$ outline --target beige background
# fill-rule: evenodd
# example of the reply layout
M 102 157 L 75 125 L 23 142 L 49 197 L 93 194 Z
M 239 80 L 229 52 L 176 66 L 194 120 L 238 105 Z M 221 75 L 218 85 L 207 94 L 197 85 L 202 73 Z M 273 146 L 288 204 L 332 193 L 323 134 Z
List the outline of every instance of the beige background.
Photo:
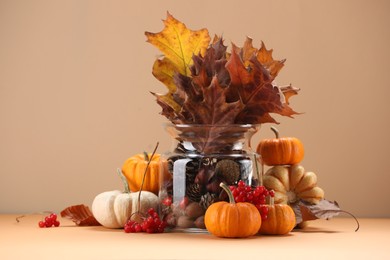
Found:
M 159 52 L 145 41 L 144 31 L 159 32 L 163 27 L 161 20 L 165 18 L 167 10 L 192 29 L 207 27 L 211 34 L 223 34 L 228 45 L 231 41 L 241 46 L 247 35 L 252 37 L 257 47 L 263 39 L 268 48 L 274 48 L 274 57 L 278 59 L 286 58 L 287 62 L 277 80 L 280 85 L 291 83 L 303 90 L 290 101 L 293 109 L 306 113 L 293 119 L 276 117 L 281 123 L 278 127 L 284 136 L 297 136 L 305 143 L 306 155 L 302 165 L 308 170 L 316 172 L 327 199 L 338 201 L 342 208 L 360 217 L 390 217 L 390 199 L 388 159 L 390 143 L 389 63 L 390 57 L 390 1 L 330 1 L 156 1 L 10 1 L 0 0 L 0 213 L 20 213 L 48 210 L 60 211 L 67 206 L 80 203 L 91 204 L 94 196 L 103 191 L 122 188 L 115 171 L 130 155 L 154 148 L 155 142 L 160 141 L 159 153 L 170 149 L 170 139 L 161 125 L 167 121 L 159 114 L 160 109 L 148 91 L 165 92 L 165 88 L 151 75 L 151 67 Z M 260 139 L 273 136 L 265 124 L 252 143 L 255 147 Z

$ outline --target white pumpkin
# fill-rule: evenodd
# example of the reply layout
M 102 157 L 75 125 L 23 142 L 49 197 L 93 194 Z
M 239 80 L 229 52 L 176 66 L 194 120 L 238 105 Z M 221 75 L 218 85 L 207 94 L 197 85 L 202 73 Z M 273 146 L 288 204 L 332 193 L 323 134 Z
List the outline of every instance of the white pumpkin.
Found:
M 159 198 L 154 193 L 147 191 L 142 191 L 131 193 L 126 179 L 120 169 L 117 169 L 118 174 L 121 178 L 124 185 L 125 193 L 118 190 L 104 192 L 97 195 L 94 199 L 92 205 L 92 213 L 98 222 L 105 227 L 110 228 L 123 228 L 126 222 L 130 219 L 140 222 L 141 218 L 140 213 L 141 214 L 145 215 L 150 208 L 154 208 L 156 211 L 159 204 Z M 140 214 L 134 214 L 138 211 Z
M 123 228 L 127 220 L 131 218 L 132 220 L 139 221 L 140 219 L 140 214 L 135 214 L 131 217 L 133 213 L 137 212 L 138 208 L 138 200 L 139 192 L 132 193 L 122 192 L 118 190 L 109 191 L 98 194 L 93 201 L 92 206 L 92 212 L 94 216 L 99 223 L 105 227 L 110 228 Z M 139 212 L 145 214 L 146 214 L 148 209 L 151 208 L 157 209 L 159 203 L 159 199 L 154 193 L 146 191 L 141 191 L 140 206 Z

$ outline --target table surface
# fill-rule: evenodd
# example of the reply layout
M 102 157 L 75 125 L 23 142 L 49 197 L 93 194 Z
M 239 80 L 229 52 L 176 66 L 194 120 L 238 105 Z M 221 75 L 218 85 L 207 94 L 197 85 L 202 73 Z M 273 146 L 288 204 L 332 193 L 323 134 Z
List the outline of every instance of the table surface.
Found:
M 0 215 L 0 259 L 123 259 L 234 259 L 238 260 L 247 259 L 281 259 L 287 257 L 291 259 L 390 259 L 390 219 L 359 219 L 361 229 L 355 233 L 356 223 L 352 218 L 336 218 L 329 220 L 314 220 L 304 230 L 296 230 L 285 236 L 256 236 L 244 239 L 234 239 L 218 238 L 206 233 L 178 233 L 148 234 L 144 233 L 126 234 L 123 230 L 107 229 L 103 227 L 79 227 L 69 220 L 60 218 L 61 226 L 56 228 L 39 228 L 37 224 L 43 217 L 39 215 L 28 215 L 16 223 L 16 215 Z

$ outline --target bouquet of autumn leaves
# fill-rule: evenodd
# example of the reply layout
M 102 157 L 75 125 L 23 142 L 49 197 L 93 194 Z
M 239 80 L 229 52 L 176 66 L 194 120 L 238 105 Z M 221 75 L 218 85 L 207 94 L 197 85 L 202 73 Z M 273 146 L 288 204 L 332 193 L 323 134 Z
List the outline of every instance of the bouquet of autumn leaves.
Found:
M 212 41 L 206 28 L 195 31 L 189 29 L 167 12 L 167 19 L 163 21 L 165 26 L 161 32 L 157 33 L 146 32 L 147 40 L 161 51 L 163 56 L 155 61 L 153 68 L 153 75 L 167 87 L 169 93 L 163 94 L 152 93 L 157 99 L 158 104 L 162 107 L 162 114 L 175 124 L 195 124 L 218 125 L 277 123 L 270 113 L 274 113 L 284 116 L 291 116 L 297 113 L 288 106 L 288 98 L 298 93 L 298 89 L 291 86 L 279 87 L 273 83 L 275 78 L 283 66 L 285 60 L 274 60 L 272 56 L 272 50 L 267 50 L 263 42 L 259 50 L 253 47 L 251 38 L 247 37 L 242 48 L 232 44 L 231 52 L 227 52 L 227 48 L 224 44 L 221 36 L 215 36 Z
M 266 123 L 278 123 L 270 114 L 274 113 L 284 116 L 292 117 L 296 112 L 289 107 L 288 101 L 290 97 L 297 94 L 299 89 L 289 86 L 280 87 L 274 84 L 274 80 L 283 66 L 286 60 L 274 60 L 272 56 L 272 49 L 267 50 L 263 42 L 260 49 L 253 47 L 251 38 L 247 37 L 242 48 L 237 47 L 233 42 L 229 53 L 221 36 L 214 36 L 212 41 L 207 29 L 203 29 L 194 31 L 189 29 L 167 12 L 167 18 L 163 21 L 165 26 L 161 32 L 157 33 L 146 32 L 147 41 L 159 49 L 163 55 L 154 62 L 152 74 L 167 87 L 169 93 L 163 94 L 152 93 L 156 98 L 158 104 L 163 108 L 161 113 L 175 125 L 196 125 L 219 126 L 187 131 L 180 129 L 182 140 L 198 131 L 203 131 L 203 133 L 197 133 L 199 140 L 195 145 L 200 153 L 214 152 L 220 148 L 218 144 L 221 133 L 239 131 L 235 125 L 254 125 Z

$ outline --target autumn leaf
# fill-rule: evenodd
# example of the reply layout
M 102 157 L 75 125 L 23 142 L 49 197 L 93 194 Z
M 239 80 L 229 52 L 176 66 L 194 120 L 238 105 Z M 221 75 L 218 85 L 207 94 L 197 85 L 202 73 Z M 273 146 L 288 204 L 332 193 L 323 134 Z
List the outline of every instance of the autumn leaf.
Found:
M 255 54 L 256 56 L 258 51 L 255 47 L 254 49 L 252 42 L 254 41 L 249 37 L 247 37 L 242 48 L 240 55 L 241 56 L 245 66 L 248 67 L 250 64 L 250 60 Z
M 276 123 L 276 122 L 269 113 L 277 113 L 281 115 L 290 117 L 297 113 L 290 108 L 286 102 L 286 98 L 281 89 L 279 87 L 272 85 L 272 78 L 269 71 L 252 55 L 252 58 L 248 61 L 251 65 L 250 69 L 246 68 L 238 53 L 238 48 L 233 45 L 233 50 L 230 58 L 226 65 L 226 68 L 229 72 L 231 80 L 231 94 L 229 96 L 239 95 L 239 98 L 243 104 L 243 109 L 237 117 L 236 119 L 236 123 L 269 123 L 267 122 Z M 289 96 L 293 94 L 288 91 Z M 289 89 L 285 89 L 286 93 Z
M 201 102 L 194 102 L 188 98 L 184 104 L 184 108 L 192 114 L 194 121 L 200 124 L 223 125 L 229 124 L 233 124 L 234 120 L 237 115 L 241 110 L 241 105 L 238 101 L 233 103 L 227 103 L 226 98 L 225 89 L 220 86 L 216 77 L 214 77 L 210 85 L 203 90 L 203 98 Z
M 175 65 L 168 59 L 166 58 L 162 58 L 164 59 L 156 59 L 156 60 L 153 66 L 152 73 L 158 80 L 165 84 L 168 89 L 169 93 L 173 93 L 176 91 L 176 87 L 173 79 L 176 69 Z
M 359 223 L 355 216 L 349 212 L 341 209 L 339 205 L 336 201 L 330 201 L 325 199 L 321 199 L 318 204 L 312 204 L 305 201 L 301 200 L 291 205 L 294 211 L 296 218 L 296 223 L 298 224 L 302 222 L 311 220 L 320 219 L 329 219 L 335 217 L 341 213 L 345 213 L 353 217 L 357 224 L 357 229 L 354 231 L 358 231 L 359 227 Z
M 223 44 L 223 38 L 215 35 L 209 46 L 210 37 L 206 29 L 195 31 L 190 30 L 182 23 L 168 13 L 164 29 L 158 33 L 145 32 L 149 42 L 161 50 L 164 57 L 156 60 L 153 67 L 153 75 L 168 87 L 168 93 L 164 94 L 151 93 L 156 97 L 158 103 L 162 108 L 162 114 L 175 124 L 249 124 L 278 123 L 270 114 L 276 114 L 291 117 L 297 113 L 289 105 L 289 99 L 298 93 L 299 89 L 291 86 L 281 87 L 274 84 L 274 79 L 284 65 L 284 60 L 274 60 L 272 54 L 273 50 L 266 48 L 262 41 L 260 49 L 253 47 L 253 40 L 247 37 L 242 48 L 232 44 L 231 54 L 227 51 L 227 47 Z
M 279 60 L 281 61 L 275 60 L 273 59 L 272 54 L 273 50 L 271 49 L 267 50 L 265 46 L 264 42 L 262 42 L 261 47 L 258 52 L 257 54 L 257 58 L 260 63 L 269 71 L 272 78 L 274 79 L 278 74 L 284 65 L 285 60 Z
M 178 73 L 189 76 L 190 72 L 189 68 L 192 64 L 192 55 L 203 55 L 208 47 L 210 41 L 210 37 L 207 29 L 203 29 L 195 31 L 190 30 L 182 23 L 173 17 L 171 14 L 167 13 L 167 19 L 163 21 L 165 26 L 161 32 L 158 33 L 144 32 L 147 37 L 147 41 L 157 47 L 163 53 L 165 58 L 171 62 L 170 66 L 172 65 Z

